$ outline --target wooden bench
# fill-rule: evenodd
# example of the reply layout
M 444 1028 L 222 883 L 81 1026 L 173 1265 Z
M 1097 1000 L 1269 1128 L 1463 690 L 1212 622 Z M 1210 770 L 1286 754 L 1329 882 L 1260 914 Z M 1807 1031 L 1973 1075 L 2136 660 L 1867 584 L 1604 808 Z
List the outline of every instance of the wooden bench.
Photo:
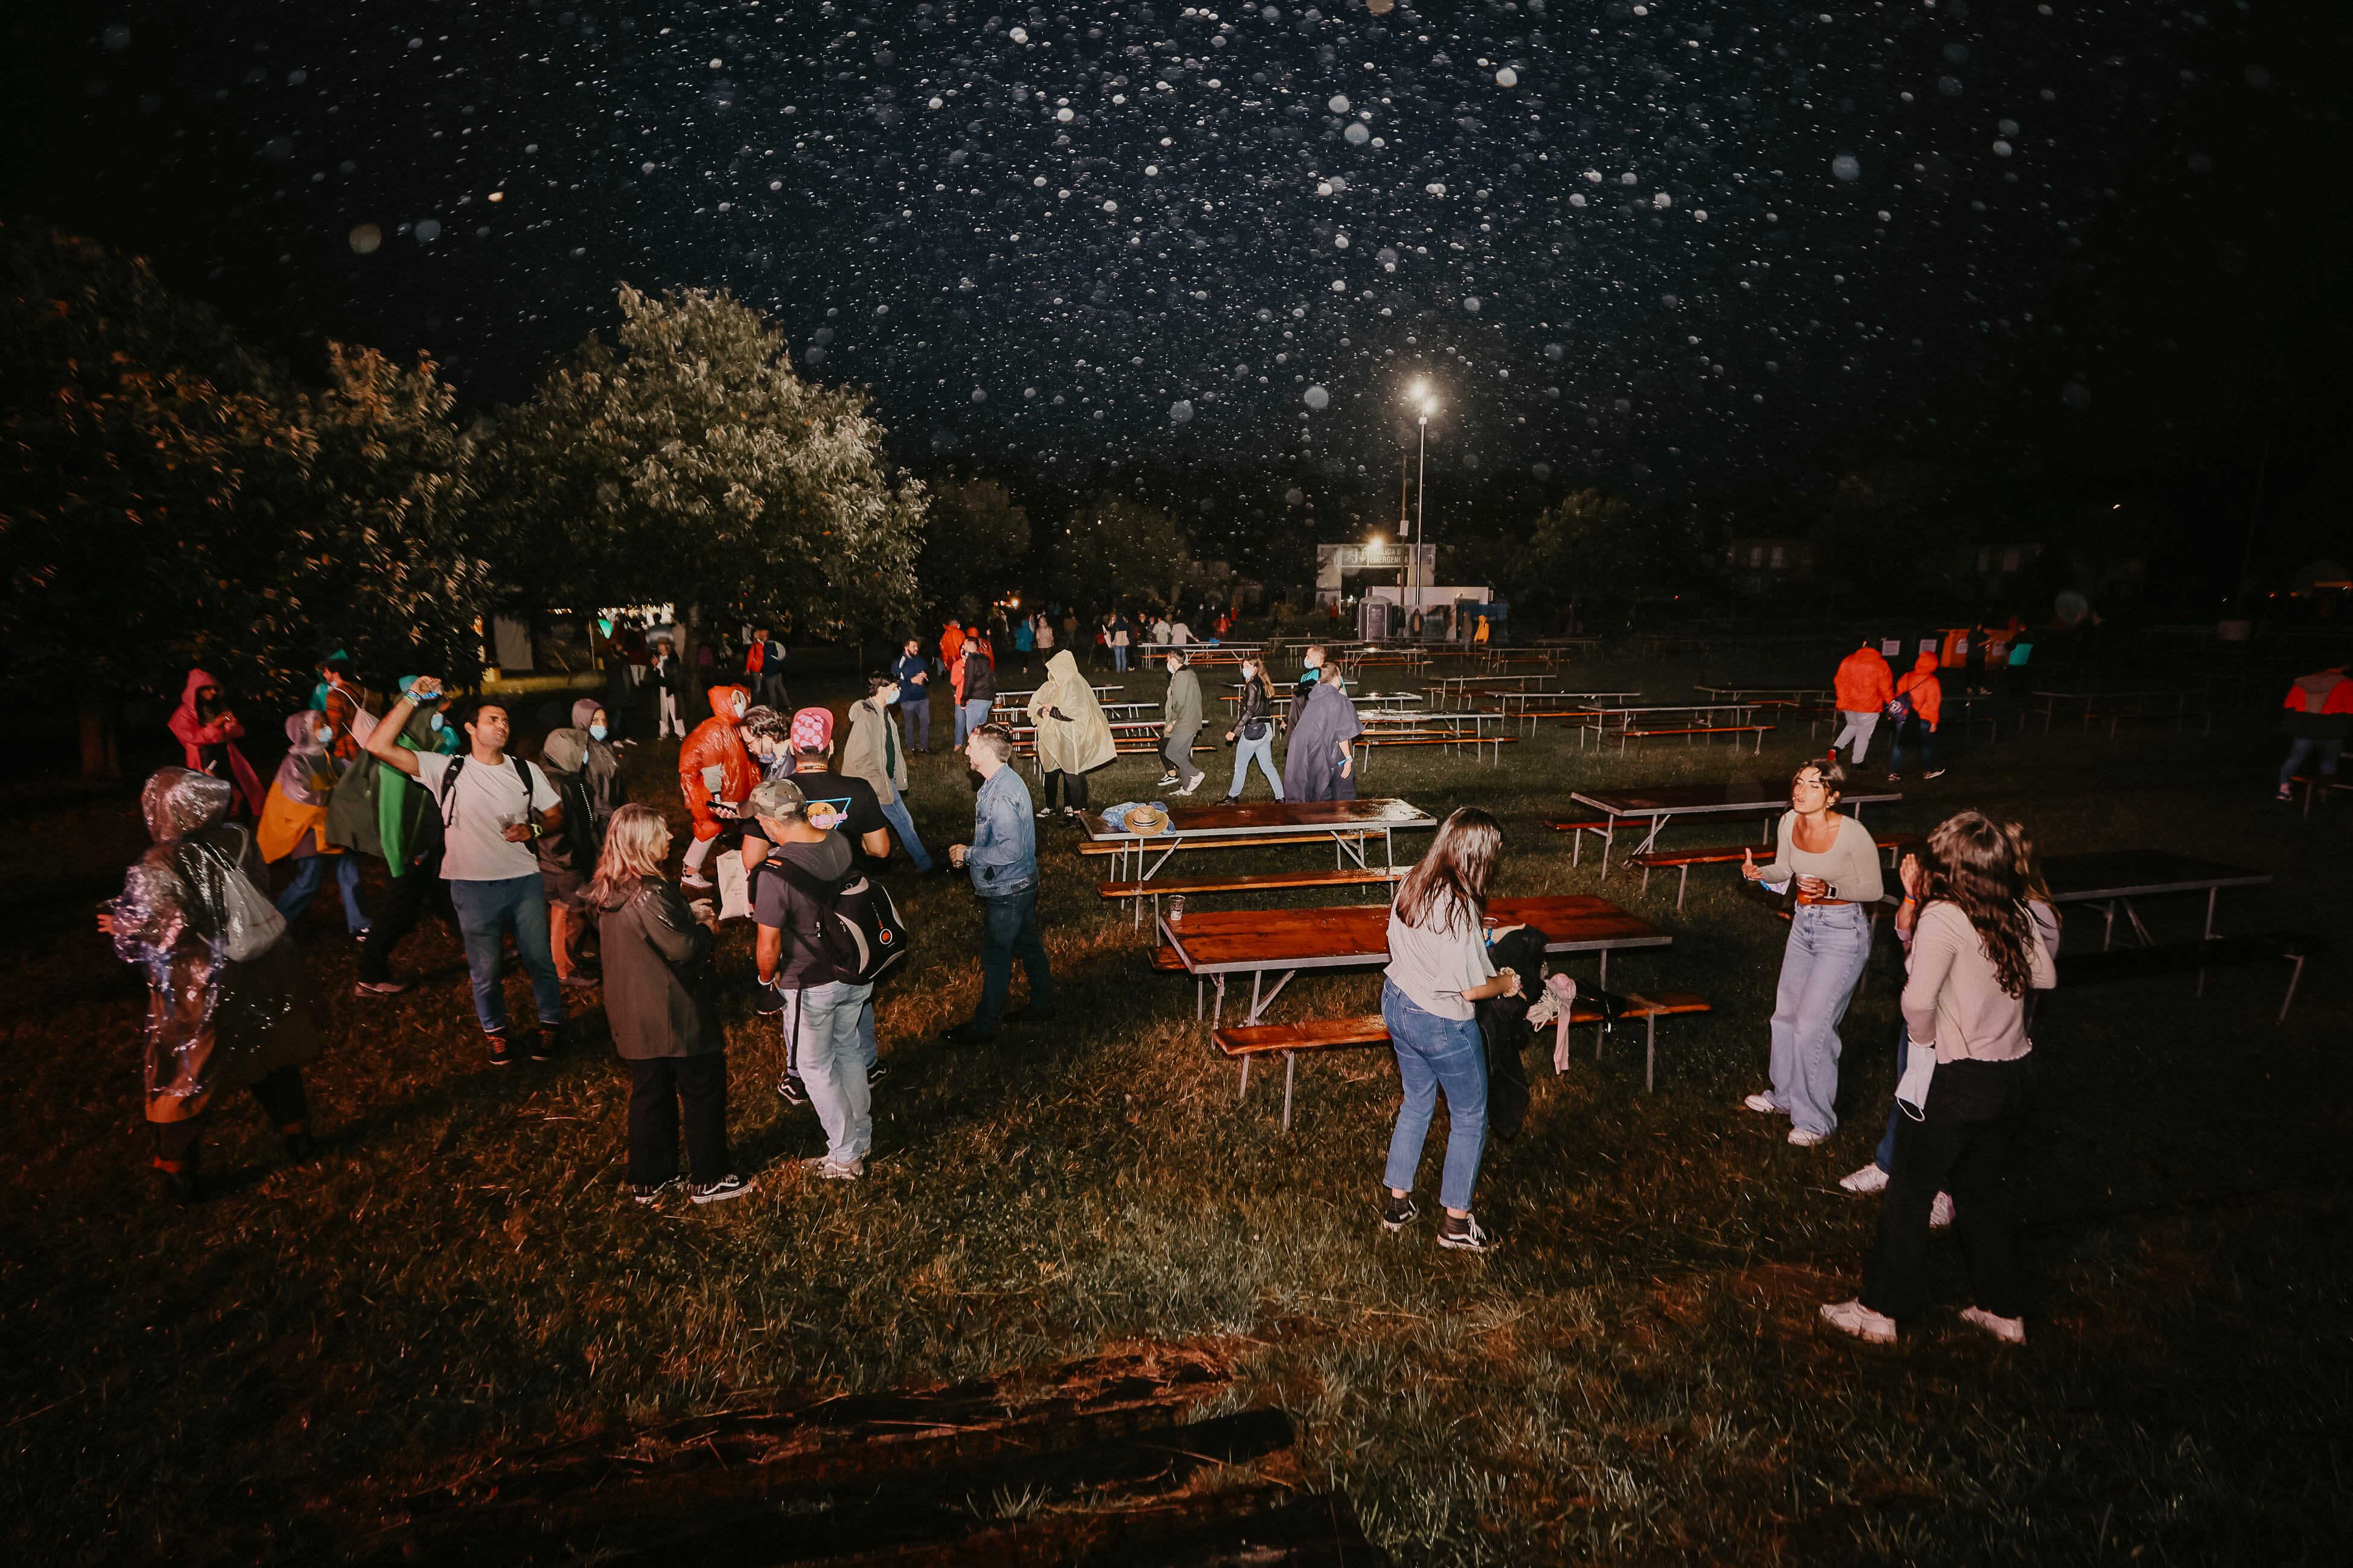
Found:
M 1403 879 L 1409 868 L 1363 868 L 1345 865 L 1335 868 L 1269 873 L 1243 873 L 1190 878 L 1111 880 L 1099 885 L 1099 896 L 1108 900 L 1135 900 L 1139 916 L 1144 909 L 1141 900 L 1150 899 L 1153 930 L 1159 930 L 1161 897 L 1291 889 L 1295 888 L 1388 886 Z
M 2205 970 L 2279 962 L 2294 965 L 2277 1020 L 2284 1023 L 2307 959 L 2327 952 L 2327 940 L 2300 932 L 2280 931 L 2131 948 L 2060 953 L 2056 961 L 2060 989 L 2121 981 L 2159 978 L 2194 970 L 2200 973 L 2199 994 L 2202 995 Z
M 1685 737 L 1750 733 L 1756 737 L 1755 749 L 1760 755 L 1762 736 L 1777 727 L 1769 723 L 1719 726 L 1697 726 L 1638 730 L 1630 728 L 1614 731 L 1621 742 L 1621 753 L 1628 741 L 1681 735 Z
M 1651 871 L 1654 868 L 1679 868 L 1677 910 L 1683 910 L 1689 869 L 1693 865 L 1709 865 L 1736 862 L 1759 848 L 1755 845 L 1676 850 L 1656 850 L 1630 858 L 1643 869 L 1642 890 L 1646 892 Z M 1873 839 L 1879 849 L 1887 853 L 1891 866 L 1904 850 L 1916 848 L 1920 841 L 1917 836 L 1906 834 L 1879 835 Z
M 1607 841 L 1614 833 L 1614 820 L 1607 817 L 1546 819 L 1546 826 L 1555 830 L 1574 834 L 1572 865 L 1577 865 L 1580 859 L 1583 837 L 1589 833 Z
M 1254 1057 L 1280 1052 L 1285 1059 L 1285 1084 L 1282 1127 L 1288 1131 L 1292 1120 L 1297 1054 L 1306 1052 L 1388 1045 L 1389 1039 L 1382 1016 L 1370 1015 L 1289 1025 L 1239 1026 L 1218 1028 L 1213 1037 L 1218 1050 L 1242 1064 L 1238 1100 L 1247 1096 L 1250 1064 Z M 1666 992 L 1651 997 L 1580 991 L 1571 1013 L 1571 1026 L 1601 1025 L 1641 1019 L 1646 1024 L 1645 1091 L 1654 1089 L 1655 1022 L 1659 1016 L 1712 1011 L 1711 1004 L 1695 995 Z M 1599 1060 L 1604 1041 L 1597 1035 L 1596 1059 Z
M 1210 838 L 1187 838 L 1176 841 L 1173 847 L 1178 851 L 1269 847 L 1330 842 L 1334 836 L 1326 831 L 1303 833 L 1280 833 Z M 1112 835 L 1098 838 L 1081 838 L 1076 847 L 1082 856 L 1109 856 L 1125 852 L 1140 842 L 1148 848 L 1170 848 L 1155 837 L 1126 837 Z

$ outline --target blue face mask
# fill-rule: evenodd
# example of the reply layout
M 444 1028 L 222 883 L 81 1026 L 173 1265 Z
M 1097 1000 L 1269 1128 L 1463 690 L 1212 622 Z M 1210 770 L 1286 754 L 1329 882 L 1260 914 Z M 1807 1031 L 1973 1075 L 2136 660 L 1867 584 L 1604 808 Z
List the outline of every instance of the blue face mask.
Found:
M 332 731 L 322 729 L 315 731 L 316 738 L 320 743 L 323 745 L 332 741 Z
M 445 720 L 442 713 L 437 711 L 430 715 L 429 722 L 430 728 L 437 732 L 445 729 Z
M 589 732 L 595 740 L 601 742 L 607 738 L 607 726 L 600 723 L 589 725 Z

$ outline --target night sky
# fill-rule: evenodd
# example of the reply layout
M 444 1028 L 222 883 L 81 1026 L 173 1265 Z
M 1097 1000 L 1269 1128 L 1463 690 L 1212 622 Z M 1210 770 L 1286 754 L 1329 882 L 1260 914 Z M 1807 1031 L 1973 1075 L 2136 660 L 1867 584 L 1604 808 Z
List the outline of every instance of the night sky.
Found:
M 713 4 L 188 4 L 59 6 L 19 40 L 13 206 L 152 255 L 167 278 L 298 359 L 332 336 L 438 356 L 471 405 L 519 397 L 554 356 L 613 318 L 614 287 L 723 286 L 776 313 L 807 374 L 871 385 L 900 458 L 1008 459 L 1065 479 L 1116 463 L 1270 465 L 1324 481 L 1395 474 L 1409 381 L 1434 384 L 1433 472 L 1654 486 L 1752 481 L 1813 453 L 1954 451 L 2001 465 L 2167 463 L 2211 444 L 2248 463 L 2259 436 L 2327 426 L 2341 411 L 2347 178 L 2343 20 L 2337 8 L 1897 3 L 1820 10 L 1745 5 L 1511 4 L 1419 10 L 1373 0 L 1298 6 Z

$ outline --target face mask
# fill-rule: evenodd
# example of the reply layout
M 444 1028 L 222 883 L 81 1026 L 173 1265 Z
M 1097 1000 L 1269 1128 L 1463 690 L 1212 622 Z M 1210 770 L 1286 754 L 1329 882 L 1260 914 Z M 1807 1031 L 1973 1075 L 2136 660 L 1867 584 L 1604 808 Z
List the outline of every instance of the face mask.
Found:
M 589 725 L 589 732 L 595 740 L 601 742 L 607 737 L 607 726 L 600 723 Z
M 445 728 L 444 715 L 438 711 L 430 715 L 429 725 L 434 731 L 439 731 Z
M 332 739 L 332 730 L 320 730 L 314 732 L 317 740 L 322 745 L 330 742 Z

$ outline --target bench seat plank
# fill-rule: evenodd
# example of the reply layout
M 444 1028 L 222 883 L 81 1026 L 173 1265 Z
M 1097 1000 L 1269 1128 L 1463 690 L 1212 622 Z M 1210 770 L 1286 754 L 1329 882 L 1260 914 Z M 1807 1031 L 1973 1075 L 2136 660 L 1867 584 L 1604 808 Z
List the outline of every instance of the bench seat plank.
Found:
M 1098 890 L 1104 899 L 1117 899 L 1321 887 L 1354 886 L 1384 883 L 1402 879 L 1409 868 L 1360 868 L 1350 866 L 1335 868 L 1144 880 L 1131 879 L 1102 882 Z

